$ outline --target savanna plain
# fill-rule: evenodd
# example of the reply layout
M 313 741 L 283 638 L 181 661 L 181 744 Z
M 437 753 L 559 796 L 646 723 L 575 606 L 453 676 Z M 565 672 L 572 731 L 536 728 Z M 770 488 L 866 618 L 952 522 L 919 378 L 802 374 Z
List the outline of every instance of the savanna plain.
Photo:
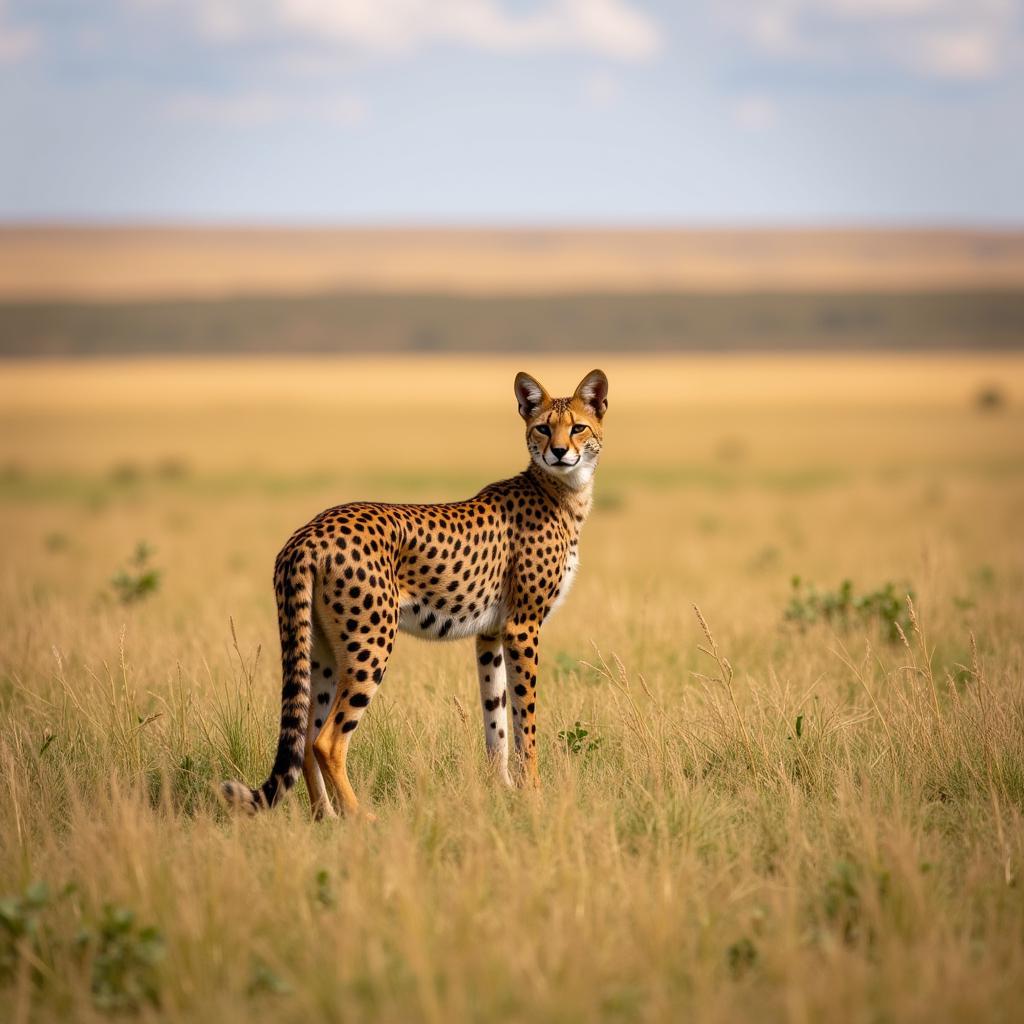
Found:
M 432 645 L 404 636 L 352 747 L 350 773 L 377 821 L 310 822 L 303 786 L 271 814 L 233 821 L 210 788 L 221 777 L 265 778 L 276 739 L 280 678 L 271 569 L 290 531 L 327 506 L 361 498 L 400 501 L 457 499 L 522 468 L 526 457 L 510 382 L 519 368 L 563 394 L 592 366 L 577 359 L 482 357 L 7 362 L 0 370 L 0 1016 L 9 1021 L 104 1020 L 115 1014 L 173 1021 L 859 1021 L 1018 1020 L 1024 991 L 1024 405 L 1024 360 L 1020 356 L 888 355 L 603 358 L 611 385 L 605 449 L 575 588 L 543 633 L 538 711 L 542 789 L 507 792 L 494 782 L 485 761 L 471 642 Z

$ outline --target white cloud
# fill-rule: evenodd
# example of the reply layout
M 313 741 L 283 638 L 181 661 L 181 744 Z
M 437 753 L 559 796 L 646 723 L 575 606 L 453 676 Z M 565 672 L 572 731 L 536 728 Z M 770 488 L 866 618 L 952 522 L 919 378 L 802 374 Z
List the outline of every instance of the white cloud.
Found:
M 453 43 L 487 51 L 510 53 L 576 50 L 625 61 L 649 59 L 659 51 L 663 41 L 657 24 L 628 0 L 550 0 L 525 12 L 513 13 L 498 0 L 127 0 L 137 5 L 184 8 L 202 36 L 214 42 L 228 42 L 256 38 L 288 39 L 376 54 L 403 53 L 437 43 Z
M 32 52 L 36 45 L 36 36 L 31 30 L 12 28 L 0 25 L 0 63 L 5 63 L 18 61 Z
M 793 52 L 799 47 L 799 41 L 791 10 L 788 5 L 777 6 L 767 5 L 750 12 L 750 17 L 742 19 L 742 31 L 761 49 L 769 53 L 781 55 Z
M 980 30 L 940 31 L 923 34 L 920 41 L 917 58 L 923 70 L 946 77 L 971 79 L 989 77 L 997 71 L 1001 63 L 998 42 L 994 34 Z
M 623 59 L 643 59 L 654 55 L 662 45 L 660 35 L 653 21 L 623 0 L 565 0 L 555 6 L 561 24 L 559 33 L 565 45 L 573 45 Z
M 39 40 L 35 31 L 27 27 L 12 24 L 5 9 L 6 5 L 4 0 L 0 0 L 0 64 L 7 63 L 13 63 L 26 57 L 36 49 Z
M 364 102 L 357 97 L 348 95 L 308 98 L 258 92 L 215 96 L 196 93 L 179 94 L 170 98 L 164 106 L 164 113 L 174 120 L 208 122 L 237 127 L 248 127 L 301 118 L 321 121 L 343 126 L 353 125 L 365 120 L 367 112 Z
M 753 49 L 770 57 L 844 67 L 890 65 L 918 75 L 963 79 L 992 77 L 1024 54 L 1021 38 L 1022 21 L 1021 0 L 723 0 L 719 15 L 731 31 L 746 39 Z M 1006 40 L 1017 40 L 1012 46 L 1002 44 Z
M 361 57 L 404 55 L 436 45 L 452 45 L 501 54 L 530 54 L 575 51 L 617 62 L 649 60 L 663 45 L 660 27 L 629 0 L 535 0 L 528 4 L 511 0 L 116 0 L 141 17 L 160 16 L 191 29 L 205 45 L 215 47 L 258 46 L 273 54 L 276 67 L 285 67 L 301 78 L 330 78 Z M 363 105 L 348 97 L 331 105 L 311 101 L 292 91 L 286 97 L 265 89 L 257 92 L 213 95 L 198 92 L 177 96 L 165 106 L 166 115 L 178 119 L 211 121 L 234 125 L 256 125 L 296 116 L 351 124 L 365 116 Z M 584 83 L 584 97 L 595 106 L 608 106 L 615 102 L 620 85 L 604 71 Z

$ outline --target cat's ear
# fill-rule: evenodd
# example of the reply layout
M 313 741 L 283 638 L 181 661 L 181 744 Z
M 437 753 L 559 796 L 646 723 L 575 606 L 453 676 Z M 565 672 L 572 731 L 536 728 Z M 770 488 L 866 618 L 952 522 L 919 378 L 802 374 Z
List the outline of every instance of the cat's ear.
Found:
M 599 369 L 594 369 L 584 377 L 576 389 L 574 397 L 579 400 L 601 421 L 607 409 L 608 381 L 604 372 Z
M 527 373 L 520 371 L 515 378 L 514 387 L 520 415 L 526 420 L 534 416 L 538 410 L 550 401 L 548 394 L 540 383 Z

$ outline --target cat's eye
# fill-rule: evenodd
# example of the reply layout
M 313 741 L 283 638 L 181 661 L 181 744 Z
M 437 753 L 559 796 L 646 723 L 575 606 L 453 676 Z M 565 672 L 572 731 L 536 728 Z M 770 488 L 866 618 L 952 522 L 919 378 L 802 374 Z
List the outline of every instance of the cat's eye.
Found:
M 572 434 L 578 434 L 587 429 L 587 424 L 577 423 L 572 426 L 571 431 Z
M 544 436 L 551 437 L 551 430 L 549 426 L 543 424 L 535 426 L 535 429 Z

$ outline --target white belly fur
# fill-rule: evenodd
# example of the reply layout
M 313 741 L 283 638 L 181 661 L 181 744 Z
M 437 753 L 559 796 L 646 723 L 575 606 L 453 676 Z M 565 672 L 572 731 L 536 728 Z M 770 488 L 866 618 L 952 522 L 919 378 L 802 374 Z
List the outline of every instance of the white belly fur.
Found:
M 504 619 L 504 612 L 501 602 L 496 602 L 488 608 L 478 610 L 475 614 L 467 617 L 465 622 L 454 621 L 443 637 L 440 632 L 445 622 L 451 617 L 421 605 L 419 612 L 414 614 L 411 602 L 400 608 L 398 628 L 402 632 L 429 640 L 455 640 L 477 635 L 497 633 L 501 629 Z M 426 628 L 422 624 L 433 611 L 433 620 Z
M 568 557 L 558 593 L 548 613 L 549 617 L 564 601 L 573 583 L 578 569 L 579 561 L 578 555 L 576 551 L 572 551 Z

